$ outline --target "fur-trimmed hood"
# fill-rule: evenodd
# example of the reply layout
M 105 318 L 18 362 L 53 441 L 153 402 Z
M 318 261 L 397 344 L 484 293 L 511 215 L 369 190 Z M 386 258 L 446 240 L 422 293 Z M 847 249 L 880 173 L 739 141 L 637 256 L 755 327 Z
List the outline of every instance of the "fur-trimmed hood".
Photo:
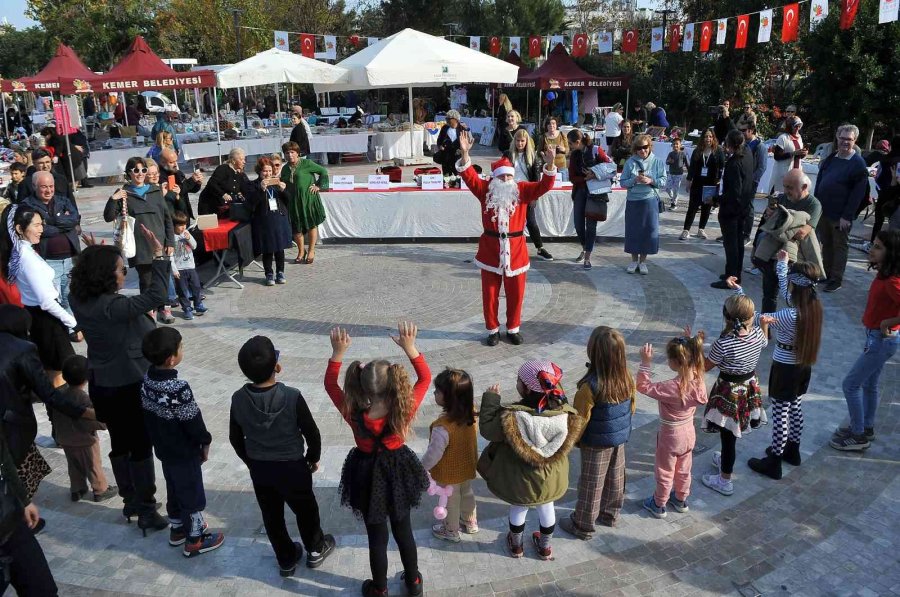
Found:
M 502 427 L 506 440 L 517 456 L 529 465 L 537 467 L 551 464 L 562 458 L 566 458 L 581 434 L 585 422 L 568 404 L 559 410 L 545 411 L 539 414 L 532 409 L 517 405 L 506 407 L 501 415 Z

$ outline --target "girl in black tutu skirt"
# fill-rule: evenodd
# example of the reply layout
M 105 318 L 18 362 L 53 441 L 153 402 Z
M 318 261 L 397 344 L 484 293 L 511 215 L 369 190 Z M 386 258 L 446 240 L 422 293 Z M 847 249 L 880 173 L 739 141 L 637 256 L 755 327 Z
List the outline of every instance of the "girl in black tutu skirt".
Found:
M 401 322 L 398 327 L 399 336 L 390 338 L 407 353 L 418 378 L 413 387 L 405 368 L 380 359 L 365 364 L 355 360 L 346 371 L 344 390 L 339 386 L 338 379 L 343 357 L 352 341 L 345 329 L 337 327 L 331 331 L 332 355 L 325 374 L 325 386 L 330 398 L 353 430 L 356 447 L 351 450 L 343 466 L 340 487 L 341 503 L 351 508 L 356 516 L 364 521 L 368 536 L 370 565 L 373 578 L 363 582 L 362 591 L 365 596 L 387 595 L 387 565 L 388 523 L 398 546 L 404 570 L 403 577 L 410 595 L 422 595 L 424 582 L 418 569 L 417 551 L 410 520 L 410 510 L 418 507 L 422 494 L 429 486 L 428 477 L 418 458 L 405 444 L 414 417 L 431 383 L 431 374 L 424 357 L 415 347 L 417 328 L 412 322 Z

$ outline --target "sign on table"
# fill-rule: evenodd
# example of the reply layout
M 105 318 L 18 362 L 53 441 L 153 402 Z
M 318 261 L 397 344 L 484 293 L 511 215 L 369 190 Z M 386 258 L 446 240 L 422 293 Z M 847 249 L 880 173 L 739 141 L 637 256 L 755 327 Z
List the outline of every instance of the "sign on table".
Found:
M 421 188 L 424 190 L 442 190 L 444 187 L 443 176 L 440 174 L 428 174 L 424 175 L 421 175 Z
M 355 175 L 334 175 L 331 180 L 331 190 L 354 190 L 355 180 Z
M 389 175 L 368 175 L 368 190 L 389 190 Z

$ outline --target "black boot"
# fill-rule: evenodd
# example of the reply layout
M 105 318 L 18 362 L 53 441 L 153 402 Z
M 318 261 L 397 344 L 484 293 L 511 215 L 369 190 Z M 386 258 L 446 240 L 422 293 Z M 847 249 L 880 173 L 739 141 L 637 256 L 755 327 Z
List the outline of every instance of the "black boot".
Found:
M 168 527 L 169 522 L 156 511 L 156 503 L 154 495 L 156 489 L 154 463 L 152 457 L 141 461 L 130 463 L 132 476 L 134 484 L 134 505 L 137 511 L 138 519 L 138 526 L 142 531 L 145 537 L 148 530 L 162 530 Z
M 134 504 L 134 483 L 132 477 L 131 466 L 128 455 L 118 456 L 113 456 L 111 453 L 109 457 L 115 481 L 118 487 L 118 493 L 124 500 L 123 514 L 130 524 L 132 516 L 137 516 L 138 512 Z
M 764 459 L 751 458 L 748 462 L 748 466 L 754 471 L 779 481 L 782 477 L 782 457 L 774 454 L 768 454 Z
M 799 444 L 788 440 L 784 448 L 782 455 L 782 461 L 793 466 L 799 466 L 801 463 L 801 457 L 799 449 Z M 766 448 L 766 455 L 772 455 L 772 450 L 771 446 Z

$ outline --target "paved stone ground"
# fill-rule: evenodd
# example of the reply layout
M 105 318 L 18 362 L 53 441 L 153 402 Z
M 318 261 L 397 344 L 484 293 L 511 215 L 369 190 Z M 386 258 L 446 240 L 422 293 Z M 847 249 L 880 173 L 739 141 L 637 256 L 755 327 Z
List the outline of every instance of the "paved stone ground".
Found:
M 69 502 L 64 457 L 59 449 L 42 450 L 54 469 L 35 498 L 49 524 L 40 539 L 64 595 L 322 595 L 357 590 L 369 572 L 364 528 L 337 501 L 340 466 L 353 439 L 324 392 L 322 379 L 329 350 L 327 331 L 334 324 L 347 325 L 355 340 L 347 359 L 404 358 L 387 336 L 398 319 L 414 319 L 420 326 L 420 347 L 435 372 L 447 364 L 471 372 L 479 390 L 500 382 L 507 399 L 513 397 L 516 367 L 529 357 L 551 358 L 565 369 L 564 385 L 571 393 L 584 368 L 586 339 L 597 324 L 615 325 L 626 335 L 632 367 L 637 368 L 637 349 L 645 342 L 664 343 L 687 323 L 716 334 L 726 293 L 708 288 L 723 266 L 722 245 L 713 241 L 676 241 L 684 211 L 665 214 L 663 251 L 650 261 L 650 276 L 627 276 L 621 242 L 598 243 L 592 272 L 585 272 L 571 261 L 577 252 L 575 243 L 549 245 L 556 262 L 532 261 L 523 324 L 526 345 L 484 347 L 478 275 L 471 244 L 393 245 L 330 245 L 319 248 L 314 266 L 288 265 L 288 285 L 264 288 L 261 273 L 247 270 L 244 291 L 221 286 L 208 290 L 209 314 L 192 322 L 178 321 L 187 354 L 179 374 L 191 383 L 214 441 L 204 472 L 210 526 L 227 532 L 226 544 L 216 552 L 189 561 L 167 545 L 165 532 L 142 538 L 135 526 L 123 524 L 120 499 L 103 504 Z M 628 451 L 626 503 L 617 529 L 605 529 L 587 543 L 558 532 L 553 542 L 555 561 L 541 563 L 530 550 L 521 561 L 504 555 L 505 506 L 489 494 L 481 480 L 476 483 L 481 533 L 453 545 L 430 536 L 432 497 L 412 517 L 428 595 L 900 595 L 898 502 L 900 498 L 898 381 L 900 369 L 895 362 L 885 368 L 875 444 L 861 455 L 839 453 L 826 446 L 832 429 L 847 419 L 840 387 L 842 377 L 863 346 L 860 318 L 871 274 L 865 271 L 862 253 L 853 252 L 844 290 L 823 297 L 827 313 L 826 336 L 806 402 L 802 467 L 788 467 L 779 483 L 749 471 L 745 459 L 762 454 L 771 430 L 767 426 L 739 442 L 734 496 L 724 497 L 703 487 L 698 476 L 709 471 L 717 437 L 699 433 L 690 512 L 655 521 L 640 509 L 639 501 L 652 492 L 657 405 L 641 396 Z M 282 353 L 283 381 L 301 388 L 323 433 L 322 469 L 315 477 L 324 530 L 337 536 L 338 551 L 317 571 L 299 567 L 295 578 L 281 579 L 261 524 L 246 468 L 235 456 L 226 438 L 230 394 L 244 382 L 235 362 L 238 347 L 252 334 L 269 334 Z M 106 234 L 109 226 L 98 222 L 108 186 L 79 199 L 88 229 Z M 415 423 L 411 447 L 420 454 L 438 409 L 430 393 Z M 573 451 L 569 493 L 556 504 L 558 517 L 566 516 L 574 505 L 579 453 Z M 392 542 L 390 591 L 403 595 L 398 558 Z M 752 297 L 760 297 L 759 279 L 746 274 L 745 286 Z M 766 351 L 759 371 L 765 383 L 771 352 Z M 657 376 L 667 375 L 664 363 L 656 363 Z M 41 433 L 50 432 L 41 408 Z M 538 528 L 532 514 L 528 530 Z

